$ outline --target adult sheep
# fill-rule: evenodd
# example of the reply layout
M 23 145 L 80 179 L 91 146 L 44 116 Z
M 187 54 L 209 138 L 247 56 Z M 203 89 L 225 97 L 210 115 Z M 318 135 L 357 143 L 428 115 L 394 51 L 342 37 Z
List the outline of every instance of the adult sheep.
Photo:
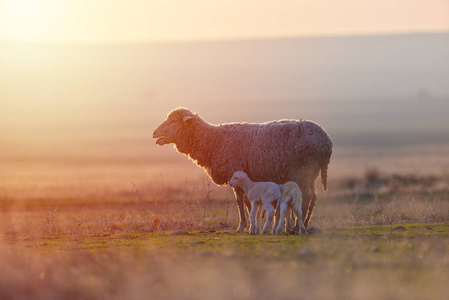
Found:
M 161 145 L 173 143 L 178 151 L 186 155 L 206 171 L 216 185 L 227 185 L 235 171 L 243 170 L 254 181 L 271 181 L 280 184 L 290 181 L 297 182 L 303 194 L 302 211 L 302 219 L 307 227 L 313 212 L 316 200 L 315 179 L 321 171 L 322 190 L 327 191 L 327 172 L 333 145 L 331 138 L 319 125 L 310 121 L 283 120 L 259 124 L 249 123 L 233 123 L 214 125 L 205 121 L 198 115 L 185 108 L 177 108 L 169 113 L 166 119 L 154 131 L 153 138 L 157 138 L 156 144 Z M 247 223 L 245 215 L 243 190 L 235 187 L 234 192 L 236 196 L 240 218 L 237 232 L 244 232 Z

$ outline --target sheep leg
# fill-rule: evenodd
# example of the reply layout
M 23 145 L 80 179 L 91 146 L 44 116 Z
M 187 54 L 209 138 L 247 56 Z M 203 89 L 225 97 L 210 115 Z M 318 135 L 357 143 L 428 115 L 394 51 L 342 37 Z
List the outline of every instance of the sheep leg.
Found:
M 307 232 L 306 228 L 302 219 L 301 202 L 301 198 L 299 199 L 294 204 L 294 214 L 296 215 L 296 219 L 295 226 L 296 228 L 296 223 L 298 223 L 300 230 L 301 228 L 301 233 L 305 235 Z
M 272 206 L 275 212 L 274 220 L 273 221 L 273 225 L 271 229 L 271 234 L 274 234 L 277 226 L 278 220 L 278 216 L 276 216 L 277 212 L 277 209 L 276 208 L 279 201 L 282 201 L 280 200 L 279 200 L 275 202 L 272 202 Z
M 305 222 L 307 215 L 309 207 L 309 204 L 312 197 L 312 195 L 309 184 L 307 184 L 300 182 L 298 184 L 301 190 L 302 194 L 302 220 L 303 220 L 306 227 L 307 229 L 307 225 Z M 299 225 L 298 227 L 298 232 L 299 230 Z
M 274 215 L 274 211 L 273 207 L 269 204 L 268 205 L 264 205 L 264 207 L 267 213 L 267 217 L 264 228 L 263 229 L 261 233 L 262 235 L 266 234 L 271 227 L 272 225 Z
M 311 197 L 310 203 L 309 203 L 307 216 L 304 222 L 305 227 L 307 227 L 312 215 L 315 205 L 317 198 L 316 190 L 314 182 L 313 181 L 310 185 Z
M 277 228 L 280 220 L 280 207 L 278 207 L 275 211 L 275 216 L 274 225 L 272 229 L 272 234 L 277 234 L 276 231 Z M 280 199 L 279 201 L 281 201 Z M 280 206 L 280 203 L 279 204 Z
M 244 194 L 243 190 L 235 188 L 234 191 L 236 197 L 238 209 L 239 211 L 239 225 L 237 229 L 237 232 L 240 233 L 244 232 L 247 225 L 245 213 L 244 202 Z
M 243 210 L 244 208 L 245 217 L 247 213 L 248 217 L 249 217 L 249 213 L 251 209 L 252 205 L 252 204 L 247 195 L 244 192 L 243 197 L 244 205 L 245 203 Z M 246 229 L 246 226 L 245 227 Z
M 260 216 L 263 210 L 262 205 L 259 204 L 257 207 L 257 211 L 255 224 L 256 228 L 256 233 L 259 233 L 260 231 L 260 224 L 261 216 Z
M 284 201 L 279 207 L 279 222 L 277 225 L 275 234 L 277 235 L 281 234 L 284 227 L 284 226 L 286 215 L 288 211 L 288 206 Z M 278 212 L 275 213 L 278 215 Z M 278 221 L 277 219 L 276 221 Z
M 287 205 L 287 210 L 285 218 L 285 232 L 288 234 L 292 234 L 292 231 L 294 234 L 295 224 L 297 224 L 293 222 L 295 222 L 294 213 L 291 208 L 290 205 Z
M 255 225 L 257 211 L 258 209 L 258 205 L 254 204 L 253 204 L 251 209 L 250 216 L 250 229 L 249 231 L 250 235 L 253 235 L 257 233 L 256 228 L 256 223 Z
M 244 192 L 243 197 L 243 199 L 245 204 L 248 211 L 249 212 L 251 210 L 252 204 L 247 195 Z

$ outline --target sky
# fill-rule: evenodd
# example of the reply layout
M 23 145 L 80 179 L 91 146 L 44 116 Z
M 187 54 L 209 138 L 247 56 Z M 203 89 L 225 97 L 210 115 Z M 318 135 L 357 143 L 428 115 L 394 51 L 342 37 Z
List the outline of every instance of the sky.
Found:
M 295 37 L 302 36 L 320 36 L 386 34 L 449 31 L 449 0 L 282 0 L 278 1 L 266 0 L 223 1 L 197 0 L 181 1 L 167 0 L 0 0 L 0 40 L 7 41 L 15 40 L 61 42 L 116 43 L 170 41 L 239 39 Z

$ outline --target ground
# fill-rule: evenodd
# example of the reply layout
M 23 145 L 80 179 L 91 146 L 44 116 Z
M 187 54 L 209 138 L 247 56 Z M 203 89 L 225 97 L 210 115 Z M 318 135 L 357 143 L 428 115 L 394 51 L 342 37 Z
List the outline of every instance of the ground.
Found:
M 34 210 L 35 217 L 41 216 L 30 229 L 19 221 L 27 215 L 26 211 L 3 214 L 4 237 L 0 250 L 0 261 L 3 271 L 0 277 L 2 299 L 149 299 L 329 299 L 440 299 L 444 297 L 449 276 L 449 223 L 410 223 L 360 226 L 323 226 L 310 235 L 253 236 L 235 233 L 230 227 L 222 231 L 223 223 L 200 230 L 189 230 L 188 226 L 175 230 L 161 230 L 164 221 L 150 222 L 152 226 L 144 227 L 129 218 L 141 204 L 130 205 L 116 213 L 111 204 L 108 212 L 94 209 L 78 218 L 72 217 L 73 209 L 63 203 L 55 210 Z M 183 206 L 175 205 L 169 209 L 173 214 L 177 206 L 182 211 Z M 323 213 L 332 208 L 324 205 Z M 366 212 L 370 204 L 362 204 Z M 218 204 L 211 211 L 220 211 Z M 222 203 L 221 212 L 226 212 Z

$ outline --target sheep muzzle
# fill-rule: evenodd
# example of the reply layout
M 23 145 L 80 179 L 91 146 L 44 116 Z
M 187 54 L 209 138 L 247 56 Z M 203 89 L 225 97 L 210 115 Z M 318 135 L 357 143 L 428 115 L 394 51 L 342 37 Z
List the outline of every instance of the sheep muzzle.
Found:
M 162 145 L 167 144 L 166 140 L 165 139 L 165 135 L 160 134 L 155 131 L 153 134 L 153 138 L 156 138 L 157 139 L 156 142 L 157 145 Z

